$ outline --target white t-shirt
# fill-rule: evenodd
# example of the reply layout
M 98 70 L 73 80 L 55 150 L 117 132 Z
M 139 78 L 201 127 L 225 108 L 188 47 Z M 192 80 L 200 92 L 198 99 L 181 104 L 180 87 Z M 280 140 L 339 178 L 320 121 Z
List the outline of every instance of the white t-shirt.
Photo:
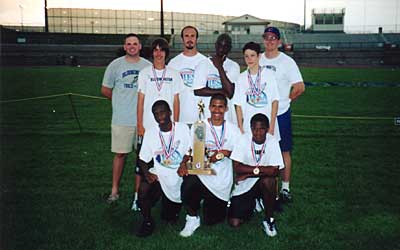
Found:
M 173 113 L 173 108 L 174 96 L 182 91 L 184 87 L 183 82 L 178 72 L 172 68 L 167 65 L 164 70 L 158 70 L 153 68 L 153 65 L 145 68 L 139 73 L 138 86 L 138 92 L 143 93 L 145 96 L 144 100 L 143 115 L 143 125 L 146 130 L 154 126 L 159 126 L 155 120 L 151 109 L 155 101 L 160 100 L 165 100 L 169 105 Z M 154 72 L 156 75 L 155 77 Z
M 136 116 L 138 80 L 139 71 L 152 64 L 147 60 L 142 58 L 136 63 L 131 63 L 126 60 L 125 55 L 112 61 L 107 67 L 103 79 L 102 86 L 112 89 L 112 123 L 113 125 L 132 126 L 136 126 Z
M 289 109 L 291 101 L 289 97 L 290 91 L 293 84 L 299 82 L 303 82 L 303 80 L 299 69 L 297 65 L 293 59 L 285 54 L 280 52 L 278 56 L 274 58 L 270 59 L 266 58 L 265 53 L 262 54 L 259 62 L 261 66 L 265 66 L 271 69 L 276 72 L 276 78 L 280 99 L 279 104 L 278 115 L 285 113 Z
M 262 67 L 264 68 L 260 68 L 260 73 L 257 81 L 257 75 L 250 75 L 251 81 L 249 80 L 248 69 L 240 74 L 235 90 L 235 94 L 233 100 L 234 104 L 241 106 L 243 115 L 243 127 L 245 132 L 251 133 L 250 124 L 251 119 L 255 114 L 260 113 L 267 115 L 268 118 L 271 119 L 272 102 L 276 100 L 279 101 L 279 94 L 275 78 L 275 74 L 272 70 Z M 275 124 L 274 135 L 279 142 L 280 139 L 279 128 L 277 118 Z
M 279 170 L 280 169 L 284 168 L 283 158 L 282 157 L 280 148 L 279 143 L 274 137 L 267 133 L 264 151 L 261 159 L 259 159 L 260 155 L 258 153 L 256 156 L 259 161 L 259 166 L 279 166 Z M 256 161 L 253 157 L 252 146 L 252 133 L 245 133 L 240 137 L 239 141 L 236 146 L 233 150 L 231 154 L 231 159 L 241 163 L 255 167 L 257 165 Z M 260 177 L 252 177 L 238 182 L 238 184 L 235 184 L 232 196 L 237 196 L 249 191 L 255 184 Z M 255 150 L 261 151 L 263 144 L 259 145 L 255 143 Z
M 199 63 L 196 69 L 193 87 L 194 90 L 201 89 L 207 87 L 214 89 L 222 89 L 222 83 L 217 69 L 209 58 Z M 240 73 L 240 66 L 235 62 L 228 58 L 226 58 L 223 64 L 223 67 L 229 80 L 233 83 L 236 83 Z M 232 101 L 228 99 L 228 110 L 225 117 L 228 121 L 234 124 L 237 124 L 236 113 Z M 204 113 L 206 118 L 210 117 L 209 104 L 211 97 L 197 96 L 202 99 L 205 107 Z
M 222 200 L 227 201 L 229 200 L 232 186 L 233 184 L 233 175 L 232 160 L 226 156 L 225 158 L 212 164 L 211 163 L 211 168 L 215 170 L 216 175 L 197 175 L 201 181 L 207 188 L 211 192 L 217 197 Z M 218 138 L 217 140 L 221 141 L 222 147 L 220 150 L 225 150 L 232 151 L 236 143 L 237 138 L 240 132 L 237 126 L 233 124 L 228 121 L 225 121 L 224 128 L 224 135 L 221 139 L 222 126 L 214 126 L 216 133 L 215 133 Z M 206 129 L 205 146 L 210 150 L 218 150 L 215 140 L 211 131 L 211 126 L 207 119 L 205 119 Z M 191 138 L 193 138 L 194 132 L 192 126 L 191 134 Z
M 194 95 L 193 88 L 192 89 L 194 78 L 195 70 L 200 61 L 201 61 L 207 58 L 199 52 L 193 56 L 186 56 L 182 53 L 171 59 L 167 65 L 177 70 L 180 74 L 183 80 L 185 86 L 183 91 L 180 95 L 180 114 L 179 121 L 189 124 L 192 124 L 199 119 L 198 116 L 198 109 L 197 105 L 198 101 L 198 97 Z
M 172 147 L 168 150 L 170 141 L 171 131 L 167 132 L 161 132 L 158 126 L 147 130 L 144 136 L 142 145 L 139 156 L 144 162 L 150 162 L 152 158 L 154 161 L 154 168 L 150 168 L 150 172 L 157 175 L 162 189 L 167 198 L 172 201 L 177 203 L 181 203 L 181 194 L 180 190 L 183 179 L 177 174 L 177 170 L 184 156 L 188 151 L 191 145 L 190 134 L 188 126 L 185 124 L 175 122 L 174 132 Z M 167 150 L 163 150 L 162 141 L 160 137 L 160 131 L 162 138 Z M 167 158 L 168 151 L 170 156 Z

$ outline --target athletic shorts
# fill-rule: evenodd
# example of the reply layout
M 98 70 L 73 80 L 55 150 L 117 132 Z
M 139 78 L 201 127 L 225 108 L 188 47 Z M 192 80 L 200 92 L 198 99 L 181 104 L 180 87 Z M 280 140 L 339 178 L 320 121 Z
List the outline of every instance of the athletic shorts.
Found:
M 128 153 L 132 152 L 133 147 L 136 143 L 136 127 L 132 126 L 111 125 L 111 131 L 112 135 L 111 142 L 111 151 L 114 153 Z
M 228 211 L 228 218 L 236 218 L 244 220 L 249 220 L 253 214 L 254 213 L 255 205 L 256 207 L 255 199 L 261 197 L 261 196 L 262 195 L 257 192 L 257 182 L 250 190 L 240 195 L 234 196 L 230 199 L 231 203 L 229 208 Z
M 289 110 L 282 114 L 278 116 L 277 117 L 279 126 L 279 130 L 281 139 L 279 143 L 280 145 L 281 151 L 284 152 L 291 151 L 293 146 L 292 135 L 291 115 L 291 111 L 289 108 Z
M 224 222 L 226 217 L 227 206 L 227 202 L 218 198 L 210 191 L 207 188 L 200 180 L 197 175 L 189 175 L 183 177 L 183 182 L 181 188 L 181 195 L 182 201 L 184 205 L 189 207 L 193 210 L 198 211 L 201 206 L 203 207 L 203 221 L 205 225 L 212 225 Z M 202 206 L 201 204 L 202 199 L 203 200 Z

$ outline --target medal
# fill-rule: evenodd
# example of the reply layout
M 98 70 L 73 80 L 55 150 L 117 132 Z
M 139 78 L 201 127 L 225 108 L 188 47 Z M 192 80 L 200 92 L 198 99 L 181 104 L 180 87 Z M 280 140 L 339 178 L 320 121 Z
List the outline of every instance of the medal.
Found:
M 222 160 L 225 156 L 222 152 L 218 152 L 216 155 L 216 159 L 218 160 Z
M 215 145 L 217 149 L 217 150 L 221 150 L 224 144 L 225 130 L 225 120 L 222 124 L 222 129 L 220 138 L 219 139 L 216 131 L 214 127 L 210 121 L 208 121 L 209 124 L 211 129 L 211 133 L 214 139 Z
M 250 72 L 250 70 L 248 70 L 248 82 L 250 86 L 250 90 L 251 94 L 255 95 L 256 96 L 260 96 L 261 92 L 262 92 L 261 87 L 261 67 L 259 67 L 257 73 L 255 82 L 253 82 Z
M 169 158 L 171 157 L 174 151 L 173 145 L 175 130 L 174 122 L 172 125 L 170 136 L 169 135 L 168 145 L 166 144 L 162 135 L 161 131 L 159 131 L 159 135 L 161 143 L 162 149 L 162 153 L 165 159 L 163 162 L 163 164 L 167 166 L 171 164 L 172 162 Z
M 154 66 L 152 68 L 153 74 L 156 84 L 158 92 L 160 92 L 162 88 L 162 87 L 165 77 L 167 69 L 165 68 L 164 68 L 161 79 L 160 78 L 160 82 L 158 81 L 158 77 L 156 72 Z
M 257 160 L 257 153 L 256 155 L 255 144 L 253 140 L 252 141 L 251 148 L 252 152 L 252 156 L 256 166 L 257 169 L 260 165 L 261 160 L 264 154 L 265 144 L 266 146 L 266 141 L 263 143 L 260 154 Z

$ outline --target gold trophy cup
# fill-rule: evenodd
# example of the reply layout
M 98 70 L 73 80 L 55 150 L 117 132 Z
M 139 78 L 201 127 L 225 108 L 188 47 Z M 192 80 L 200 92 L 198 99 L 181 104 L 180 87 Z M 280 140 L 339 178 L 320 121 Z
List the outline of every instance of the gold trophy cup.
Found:
M 206 125 L 202 119 L 204 116 L 204 104 L 201 99 L 198 104 L 199 114 L 199 120 L 194 123 L 192 129 L 194 130 L 193 141 L 193 150 L 189 150 L 190 157 L 193 151 L 193 161 L 189 160 L 187 163 L 188 173 L 192 175 L 216 175 L 215 171 L 210 167 L 210 162 L 208 157 L 208 153 L 205 147 Z

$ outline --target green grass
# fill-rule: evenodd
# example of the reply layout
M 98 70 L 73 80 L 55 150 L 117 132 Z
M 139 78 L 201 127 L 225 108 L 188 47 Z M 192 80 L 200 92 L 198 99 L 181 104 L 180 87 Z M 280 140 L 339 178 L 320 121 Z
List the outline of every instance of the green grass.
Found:
M 278 225 L 278 237 L 268 239 L 261 229 L 260 222 L 262 217 L 259 213 L 248 223 L 235 230 L 224 224 L 212 227 L 201 226 L 193 237 L 184 240 L 177 235 L 184 223 L 183 211 L 178 225 L 170 226 L 159 221 L 159 205 L 154 208 L 154 214 L 157 224 L 155 234 L 147 239 L 140 239 L 128 233 L 133 226 L 138 227 L 140 216 L 129 209 L 133 187 L 134 156 L 129 156 L 121 184 L 122 198 L 116 205 L 110 206 L 104 203 L 102 196 L 110 191 L 111 181 L 110 125 L 111 109 L 109 101 L 72 96 L 83 130 L 80 134 L 68 96 L 58 98 L 1 104 L 1 151 L 0 169 L 1 177 L 1 249 L 197 249 L 364 249 L 400 249 L 400 178 L 398 146 L 400 142 L 400 126 L 394 126 L 392 119 L 377 120 L 318 119 L 293 117 L 295 149 L 293 155 L 293 178 L 291 184 L 295 201 L 276 217 Z M 301 98 L 293 104 L 293 113 L 305 115 L 391 117 L 400 117 L 400 87 L 309 87 Z M 99 96 L 100 84 L 104 68 L 39 67 L 35 68 L 1 68 L 1 100 L 39 96 L 70 92 Z M 302 69 L 306 81 L 327 81 L 326 72 L 333 69 L 308 69 Z M 367 77 L 360 80 L 352 77 L 345 79 L 343 69 L 337 69 L 336 76 L 341 78 L 340 82 L 368 81 Z M 390 80 L 385 69 L 373 73 L 381 76 L 382 81 L 396 82 L 400 77 Z M 352 68 L 353 74 L 366 75 Z

